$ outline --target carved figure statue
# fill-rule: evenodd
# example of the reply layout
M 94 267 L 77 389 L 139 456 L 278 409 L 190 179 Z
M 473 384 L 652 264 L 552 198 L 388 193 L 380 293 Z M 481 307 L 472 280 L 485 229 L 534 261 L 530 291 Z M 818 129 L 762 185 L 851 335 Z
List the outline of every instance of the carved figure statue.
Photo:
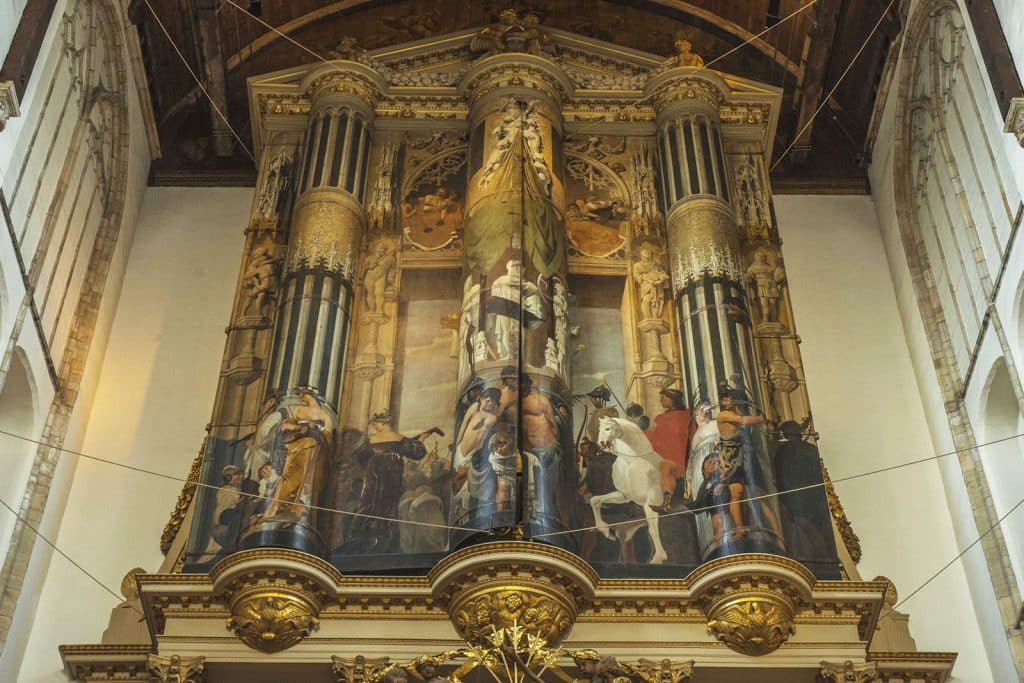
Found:
M 290 177 L 291 159 L 286 152 L 282 152 L 273 158 L 268 166 L 257 204 L 257 213 L 261 216 L 269 219 L 277 216 L 282 192 L 287 188 Z
M 551 38 L 539 28 L 540 20 L 536 14 L 528 13 L 522 16 L 514 9 L 505 9 L 499 16 L 498 22 L 482 29 L 470 42 L 470 52 L 484 56 L 508 52 L 523 52 L 539 55 L 550 46 Z
M 660 68 L 665 69 L 681 67 L 704 67 L 704 61 L 702 57 L 692 51 L 692 44 L 687 40 L 683 38 L 677 38 L 674 45 L 677 53 L 666 59 L 662 64 Z
M 640 306 L 644 320 L 660 319 L 665 302 L 665 288 L 669 279 L 668 273 L 656 262 L 653 249 L 647 244 L 643 244 L 639 250 L 639 260 L 632 265 L 632 276 L 639 288 Z
M 630 683 L 632 679 L 628 668 L 620 663 L 613 656 L 601 656 L 596 651 L 587 649 L 569 653 L 584 678 L 592 683 Z
M 385 294 L 389 279 L 396 264 L 396 256 L 387 242 L 381 242 L 367 259 L 364 274 L 364 298 L 366 310 L 376 315 L 384 315 L 383 308 L 385 301 Z
M 356 61 L 366 51 L 358 46 L 358 38 L 354 36 L 348 35 L 342 37 L 336 45 L 332 49 L 328 50 L 328 56 L 332 59 L 337 60 Z
M 763 322 L 778 322 L 778 304 L 782 294 L 781 286 L 785 281 L 785 273 L 781 266 L 770 264 L 766 250 L 761 250 L 755 253 L 754 260 L 745 272 L 745 278 L 753 290 L 757 298 L 761 311 Z
M 268 249 L 262 246 L 257 246 L 252 250 L 250 258 L 242 277 L 242 288 L 246 296 L 246 302 L 243 308 L 245 314 L 257 313 L 264 317 L 268 317 L 269 305 L 274 298 L 278 283 L 277 265 Z

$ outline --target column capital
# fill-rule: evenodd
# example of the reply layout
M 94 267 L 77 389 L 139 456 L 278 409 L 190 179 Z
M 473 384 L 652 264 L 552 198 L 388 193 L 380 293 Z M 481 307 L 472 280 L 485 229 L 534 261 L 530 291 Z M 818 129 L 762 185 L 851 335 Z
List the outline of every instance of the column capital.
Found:
M 202 683 L 205 679 L 205 657 L 183 657 L 175 655 L 165 657 L 149 654 L 146 669 L 162 683 Z
M 709 115 L 718 120 L 720 108 L 731 90 L 722 77 L 713 71 L 702 67 L 673 67 L 653 74 L 649 77 L 644 90 L 644 99 L 651 99 L 659 124 L 679 112 L 701 112 Z
M 575 88 L 573 81 L 559 65 L 544 57 L 523 53 L 504 53 L 484 57 L 473 63 L 459 83 L 459 91 L 469 104 L 471 120 L 479 120 L 481 112 L 487 103 L 503 100 L 512 97 L 543 100 L 553 112 L 560 112 L 566 101 L 573 96 Z
M 1020 145 L 1024 148 L 1024 97 L 1018 97 L 1011 100 L 1005 123 L 1004 132 L 1013 134 L 1017 139 Z M 2 130 L 2 125 L 0 125 L 0 130 Z
M 876 663 L 862 663 L 856 664 L 850 660 L 840 663 L 822 661 L 818 679 L 823 683 L 866 683 L 877 680 L 878 674 L 878 668 Z
M 358 62 L 335 60 L 311 71 L 302 82 L 301 91 L 311 102 L 310 110 L 312 115 L 327 106 L 344 103 L 362 110 L 367 117 L 372 120 L 375 108 L 387 86 L 384 77 L 371 67 Z
M 0 82 L 0 133 L 4 130 L 9 119 L 20 116 L 20 109 L 16 89 L 13 81 Z

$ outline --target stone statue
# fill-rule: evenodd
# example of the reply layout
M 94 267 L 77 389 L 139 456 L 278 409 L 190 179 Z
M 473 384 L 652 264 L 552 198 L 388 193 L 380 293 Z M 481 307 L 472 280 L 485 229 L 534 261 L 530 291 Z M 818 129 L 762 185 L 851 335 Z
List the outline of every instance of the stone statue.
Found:
M 386 299 L 385 295 L 389 280 L 396 263 L 396 256 L 387 242 L 380 242 L 367 259 L 364 272 L 363 285 L 364 301 L 366 310 L 375 315 L 384 316 L 383 308 Z
M 669 279 L 668 273 L 657 262 L 654 256 L 654 252 L 650 245 L 645 243 L 639 248 L 639 260 L 632 264 L 632 276 L 639 289 L 640 307 L 643 320 L 660 319 L 665 301 L 665 288 Z
M 246 295 L 246 300 L 243 310 L 244 314 L 259 314 L 265 318 L 269 317 L 269 305 L 274 299 L 278 283 L 278 272 L 277 264 L 268 249 L 263 246 L 255 246 L 251 253 L 250 259 L 242 276 L 241 286 Z
M 770 264 L 766 250 L 761 250 L 755 253 L 754 261 L 745 272 L 745 278 L 756 296 L 761 310 L 762 322 L 767 323 L 778 322 L 778 304 L 782 294 L 781 286 L 785 281 L 785 273 L 781 266 Z
M 266 219 L 273 219 L 278 214 L 281 203 L 281 195 L 289 183 L 291 172 L 291 160 L 287 152 L 282 152 L 271 160 L 267 168 L 264 181 L 257 203 L 257 214 Z

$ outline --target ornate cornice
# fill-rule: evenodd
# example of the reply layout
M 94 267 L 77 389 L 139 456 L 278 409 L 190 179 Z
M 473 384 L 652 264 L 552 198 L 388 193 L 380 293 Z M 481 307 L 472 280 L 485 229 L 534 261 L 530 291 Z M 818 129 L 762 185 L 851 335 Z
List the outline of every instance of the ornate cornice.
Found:
M 447 610 L 457 632 L 469 642 L 483 642 L 496 629 L 520 627 L 552 644 L 560 642 L 573 626 L 579 613 L 591 605 L 598 576 L 591 566 L 573 554 L 544 544 L 507 542 L 482 544 L 449 555 L 436 565 L 428 576 L 436 603 Z
M 659 118 L 670 115 L 680 108 L 698 107 L 717 114 L 724 103 L 730 91 L 728 84 L 716 73 L 707 68 L 671 68 L 652 75 L 648 80 L 644 90 L 644 98 L 652 101 Z
M 381 98 L 387 87 L 387 82 L 376 70 L 362 63 L 345 61 L 333 61 L 309 72 L 301 83 L 300 90 L 310 101 L 314 109 L 322 102 L 328 102 L 337 97 L 355 100 L 372 112 Z
M 543 57 L 522 53 L 495 54 L 479 59 L 468 69 L 458 86 L 459 91 L 465 98 L 471 110 L 489 96 L 530 93 L 547 99 L 550 105 L 559 110 L 573 96 L 575 89 L 573 81 L 560 66 Z

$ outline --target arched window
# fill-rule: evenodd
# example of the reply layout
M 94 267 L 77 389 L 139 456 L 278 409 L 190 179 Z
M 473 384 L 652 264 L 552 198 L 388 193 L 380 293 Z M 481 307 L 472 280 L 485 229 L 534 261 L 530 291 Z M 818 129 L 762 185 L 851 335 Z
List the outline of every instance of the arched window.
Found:
M 896 191 L 907 249 L 934 297 L 932 314 L 941 318 L 948 332 L 951 359 L 964 377 L 984 320 L 994 277 L 1006 252 L 1017 205 L 1021 202 L 1002 143 L 1002 123 L 959 6 L 954 0 L 943 0 L 937 3 L 923 3 L 908 26 L 903 85 L 898 107 L 896 133 Z
M 36 389 L 26 358 L 21 349 L 17 349 L 12 359 L 6 381 L 0 389 L 0 430 L 17 435 L 33 437 L 37 434 L 36 414 L 37 410 Z M 24 492 L 25 483 L 31 470 L 35 446 L 32 442 L 10 436 L 6 434 L 0 434 L 0 471 L 3 475 L 0 479 L 0 498 L 16 509 L 20 503 Z M 11 533 L 14 527 L 14 517 L 6 509 L 0 516 L 0 562 L 7 551 Z
M 1021 414 L 1005 361 L 1000 357 L 990 372 L 982 405 L 983 433 L 980 440 L 990 445 L 980 450 L 985 472 L 991 487 L 992 498 L 996 513 L 1002 518 L 1020 499 L 1021 483 L 1024 479 L 1024 456 L 1019 439 L 1013 438 L 1024 431 L 1024 418 Z M 1014 514 L 1008 516 L 1001 525 L 1018 584 L 1024 585 L 1024 515 Z

